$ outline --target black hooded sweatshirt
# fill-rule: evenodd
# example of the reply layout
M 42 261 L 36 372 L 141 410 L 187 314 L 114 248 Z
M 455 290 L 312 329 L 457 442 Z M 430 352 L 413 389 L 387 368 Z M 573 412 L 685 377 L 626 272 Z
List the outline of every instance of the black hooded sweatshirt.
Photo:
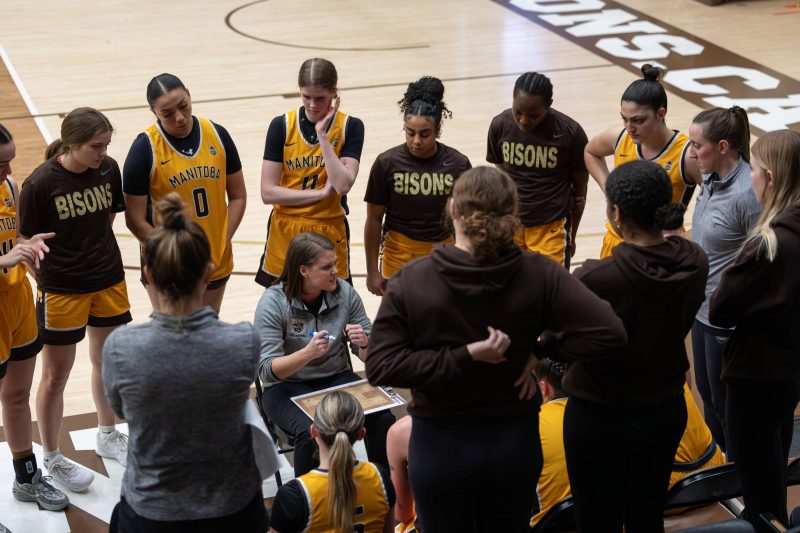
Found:
M 737 327 L 724 352 L 722 375 L 723 380 L 756 379 L 787 381 L 800 378 L 800 206 L 795 206 L 778 215 L 772 223 L 778 242 L 778 250 L 774 261 L 770 262 L 759 248 L 759 241 L 751 241 L 740 253 L 733 264 L 724 272 L 720 284 L 711 299 L 709 315 L 714 324 L 724 327 Z
M 521 375 L 540 334 L 546 329 L 564 331 L 558 342 L 560 350 L 578 356 L 595 356 L 623 346 L 626 339 L 623 325 L 608 304 L 594 295 L 555 262 L 538 254 L 523 253 L 516 247 L 490 264 L 481 264 L 468 253 L 454 246 L 435 247 L 431 255 L 409 263 L 390 279 L 373 326 L 365 371 L 371 383 L 411 388 L 413 400 L 408 410 L 415 416 L 431 418 L 493 417 L 535 415 L 541 402 L 538 398 L 524 401 L 518 399 L 519 391 L 513 384 Z M 474 361 L 465 345 L 487 338 L 489 325 L 510 335 L 511 343 L 505 354 L 507 361 L 495 365 Z
M 607 352 L 607 357 L 580 359 L 572 364 L 563 379 L 563 386 L 571 396 L 606 405 L 642 405 L 660 402 L 683 393 L 685 374 L 689 367 L 684 341 L 691 327 L 696 313 L 705 297 L 704 293 L 708 272 L 708 260 L 704 251 L 694 243 L 681 237 L 668 237 L 664 243 L 646 247 L 623 243 L 614 248 L 610 258 L 588 261 L 573 274 L 596 294 L 610 303 L 625 325 L 629 342 L 624 348 Z

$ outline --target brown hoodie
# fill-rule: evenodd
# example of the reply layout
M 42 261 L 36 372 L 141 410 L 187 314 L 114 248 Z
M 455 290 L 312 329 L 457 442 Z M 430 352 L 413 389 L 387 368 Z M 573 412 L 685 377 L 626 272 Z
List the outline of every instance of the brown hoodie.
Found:
M 480 264 L 468 253 L 453 246 L 436 247 L 431 255 L 408 264 L 390 279 L 373 327 L 366 370 L 370 383 L 412 388 L 413 401 L 408 410 L 416 416 L 432 418 L 461 418 L 477 416 L 516 416 L 537 413 L 540 400 L 520 401 L 514 383 L 520 376 L 540 334 L 546 329 L 564 331 L 558 342 L 560 350 L 578 356 L 595 356 L 625 345 L 624 327 L 608 304 L 595 296 L 558 264 L 538 254 L 525 254 L 515 248 L 491 264 Z M 488 337 L 487 325 L 509 334 L 512 343 L 505 354 L 507 361 L 496 365 L 474 361 L 466 349 L 467 344 Z
M 794 206 L 776 217 L 772 225 L 778 241 L 778 251 L 774 261 L 770 263 L 762 253 L 757 253 L 756 241 L 752 242 L 740 252 L 734 263 L 723 275 L 719 286 L 711 299 L 709 316 L 713 323 L 722 327 L 737 327 L 724 352 L 722 374 L 723 380 L 756 379 L 786 381 L 800 378 L 800 206 Z
M 696 313 L 703 300 L 708 270 L 708 258 L 698 245 L 680 237 L 670 237 L 662 244 L 646 247 L 623 243 L 614 248 L 612 256 L 601 261 L 588 261 L 574 273 L 593 292 L 610 303 L 625 325 L 629 343 L 622 349 L 608 352 L 604 358 L 585 358 L 571 365 L 563 381 L 564 388 L 571 396 L 606 405 L 639 405 L 658 402 L 682 394 L 686 371 L 689 367 L 684 340 L 690 329 Z

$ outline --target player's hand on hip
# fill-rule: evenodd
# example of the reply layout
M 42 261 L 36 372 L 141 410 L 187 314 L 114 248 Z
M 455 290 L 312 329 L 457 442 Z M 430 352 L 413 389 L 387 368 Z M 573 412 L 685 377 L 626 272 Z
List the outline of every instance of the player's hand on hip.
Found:
M 493 364 L 497 364 L 506 361 L 504 354 L 510 345 L 510 338 L 503 331 L 488 326 L 489 335 L 486 339 L 468 344 L 467 349 L 471 356 L 474 360 Z

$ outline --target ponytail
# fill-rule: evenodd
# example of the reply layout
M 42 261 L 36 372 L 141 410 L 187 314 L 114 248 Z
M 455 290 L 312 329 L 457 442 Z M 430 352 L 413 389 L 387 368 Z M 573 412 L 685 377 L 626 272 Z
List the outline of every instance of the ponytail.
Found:
M 716 144 L 723 140 L 727 141 L 731 148 L 735 149 L 746 162 L 750 163 L 750 132 L 748 115 L 744 109 L 738 106 L 734 106 L 728 109 L 718 108 L 712 108 L 701 112 L 694 118 L 693 123 L 701 125 L 703 129 L 703 137 Z
M 353 513 L 357 492 L 357 487 L 353 478 L 353 472 L 355 464 L 354 452 L 347 433 L 343 430 L 339 430 L 334 438 L 333 444 L 330 449 L 328 497 L 330 504 L 331 519 L 335 530 L 343 532 L 352 531 Z
M 353 528 L 354 509 L 358 489 L 353 478 L 355 463 L 355 456 L 352 446 L 354 442 L 360 438 L 364 422 L 364 413 L 362 407 L 352 395 L 342 391 L 334 391 L 324 397 L 315 410 L 314 423 L 320 438 L 329 448 L 329 472 L 328 497 L 330 518 L 336 531 L 343 533 L 350 533 Z

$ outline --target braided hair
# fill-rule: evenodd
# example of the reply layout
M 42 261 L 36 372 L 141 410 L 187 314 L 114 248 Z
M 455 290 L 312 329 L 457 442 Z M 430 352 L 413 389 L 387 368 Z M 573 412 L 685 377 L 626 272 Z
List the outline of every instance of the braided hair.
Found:
M 398 101 L 401 112 L 406 116 L 423 116 L 431 118 L 435 124 L 437 137 L 439 137 L 442 118 L 452 118 L 452 113 L 447 107 L 443 100 L 444 92 L 444 86 L 440 79 L 430 76 L 425 76 L 414 82 L 410 83 L 402 99 Z

